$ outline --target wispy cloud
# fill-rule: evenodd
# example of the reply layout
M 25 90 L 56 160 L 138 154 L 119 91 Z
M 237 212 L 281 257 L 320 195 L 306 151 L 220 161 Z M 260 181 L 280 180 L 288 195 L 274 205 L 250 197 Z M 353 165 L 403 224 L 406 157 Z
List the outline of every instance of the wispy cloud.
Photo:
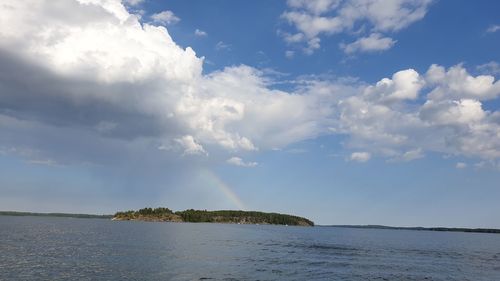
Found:
M 231 50 L 231 45 L 223 42 L 224 41 L 220 41 L 216 44 L 215 49 L 218 50 Z
M 207 32 L 204 31 L 199 29 L 196 29 L 194 33 L 196 36 L 201 37 L 206 37 L 208 36 Z
M 244 159 L 237 157 L 232 157 L 226 160 L 227 163 L 233 165 L 243 167 L 255 167 L 259 164 L 256 162 L 246 162 L 242 160 Z
M 492 33 L 496 32 L 500 30 L 500 25 L 491 25 L 491 26 L 487 28 L 486 32 L 488 33 Z
M 286 51 L 285 52 L 285 57 L 289 59 L 292 59 L 294 57 L 295 53 L 294 51 L 288 50 Z
M 387 37 L 383 37 L 380 33 L 372 33 L 367 37 L 363 37 L 356 40 L 356 41 L 349 44 L 340 44 L 341 49 L 343 49 L 346 54 L 352 54 L 358 52 L 371 52 L 384 51 L 389 49 L 395 45 L 396 41 L 391 38 Z
M 54 160 L 50 159 L 32 159 L 27 161 L 29 162 L 27 163 L 38 165 L 56 166 L 57 163 Z
M 371 154 L 367 152 L 353 152 L 350 157 L 351 162 L 352 161 L 359 162 L 364 163 L 362 162 L 366 162 L 371 159 Z
M 500 65 L 498 62 L 494 61 L 490 61 L 490 62 L 477 66 L 477 70 L 486 75 L 499 75 L 500 73 Z

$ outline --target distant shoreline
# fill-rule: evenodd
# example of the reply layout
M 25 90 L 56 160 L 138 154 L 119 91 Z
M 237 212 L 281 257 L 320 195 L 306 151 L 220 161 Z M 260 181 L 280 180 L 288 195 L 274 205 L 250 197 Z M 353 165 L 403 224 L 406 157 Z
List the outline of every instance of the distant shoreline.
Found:
M 110 219 L 114 216 L 112 215 L 105 215 L 85 214 L 63 213 L 47 213 L 29 212 L 7 211 L 0 211 L 0 216 L 33 216 L 54 217 L 60 217 L 81 218 L 93 218 L 106 219 Z
M 432 231 L 443 232 L 456 232 L 479 233 L 487 233 L 500 234 L 500 229 L 486 228 L 469 228 L 447 227 L 403 227 L 379 225 L 316 225 L 314 226 L 321 227 L 354 228 L 363 229 L 375 229 L 398 230 Z M 104 219 L 112 219 L 116 216 L 112 215 L 81 214 L 69 213 L 48 213 L 30 212 L 8 211 L 0 211 L 0 216 L 28 216 L 51 217 L 83 218 Z M 130 219 L 130 221 L 146 221 L 148 220 L 134 219 Z M 178 221 L 182 223 L 184 221 Z M 224 223 L 223 221 L 218 223 Z
M 323 227 L 329 227 L 348 228 L 371 229 L 376 229 L 399 230 L 406 230 L 427 231 L 431 231 L 452 232 L 458 232 L 481 233 L 489 233 L 500 234 L 500 229 L 482 228 L 464 228 L 442 227 L 399 227 L 379 225 L 317 225 Z

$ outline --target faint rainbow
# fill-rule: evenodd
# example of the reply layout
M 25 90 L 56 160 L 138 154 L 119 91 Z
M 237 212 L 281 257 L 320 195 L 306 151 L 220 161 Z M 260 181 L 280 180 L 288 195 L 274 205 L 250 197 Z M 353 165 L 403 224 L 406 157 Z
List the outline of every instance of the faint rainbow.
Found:
M 202 171 L 202 178 L 207 182 L 209 186 L 212 186 L 216 188 L 232 203 L 239 209 L 241 210 L 245 210 L 247 209 L 245 205 L 242 201 L 232 189 L 221 179 L 213 172 L 206 169 Z

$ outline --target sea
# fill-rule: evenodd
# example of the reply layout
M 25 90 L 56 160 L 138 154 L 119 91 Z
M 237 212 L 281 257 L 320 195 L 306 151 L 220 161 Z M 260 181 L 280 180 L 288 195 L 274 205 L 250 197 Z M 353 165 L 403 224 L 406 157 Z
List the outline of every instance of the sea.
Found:
M 500 281 L 500 234 L 345 228 L 337 227 L 308 227 L 195 223 L 172 223 L 117 221 L 102 219 L 0 216 L 0 280 L 333 280 L 447 280 Z

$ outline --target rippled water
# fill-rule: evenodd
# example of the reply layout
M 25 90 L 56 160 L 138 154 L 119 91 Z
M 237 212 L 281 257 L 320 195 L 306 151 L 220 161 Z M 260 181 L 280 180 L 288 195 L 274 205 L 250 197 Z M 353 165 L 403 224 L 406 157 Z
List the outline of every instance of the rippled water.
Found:
M 467 233 L 313 227 L 315 228 L 254 225 L 124 222 L 96 219 L 53 218 L 47 217 L 18 217 L 0 216 L 0 280 L 485 280 L 489 281 L 500 280 L 500 235 Z

